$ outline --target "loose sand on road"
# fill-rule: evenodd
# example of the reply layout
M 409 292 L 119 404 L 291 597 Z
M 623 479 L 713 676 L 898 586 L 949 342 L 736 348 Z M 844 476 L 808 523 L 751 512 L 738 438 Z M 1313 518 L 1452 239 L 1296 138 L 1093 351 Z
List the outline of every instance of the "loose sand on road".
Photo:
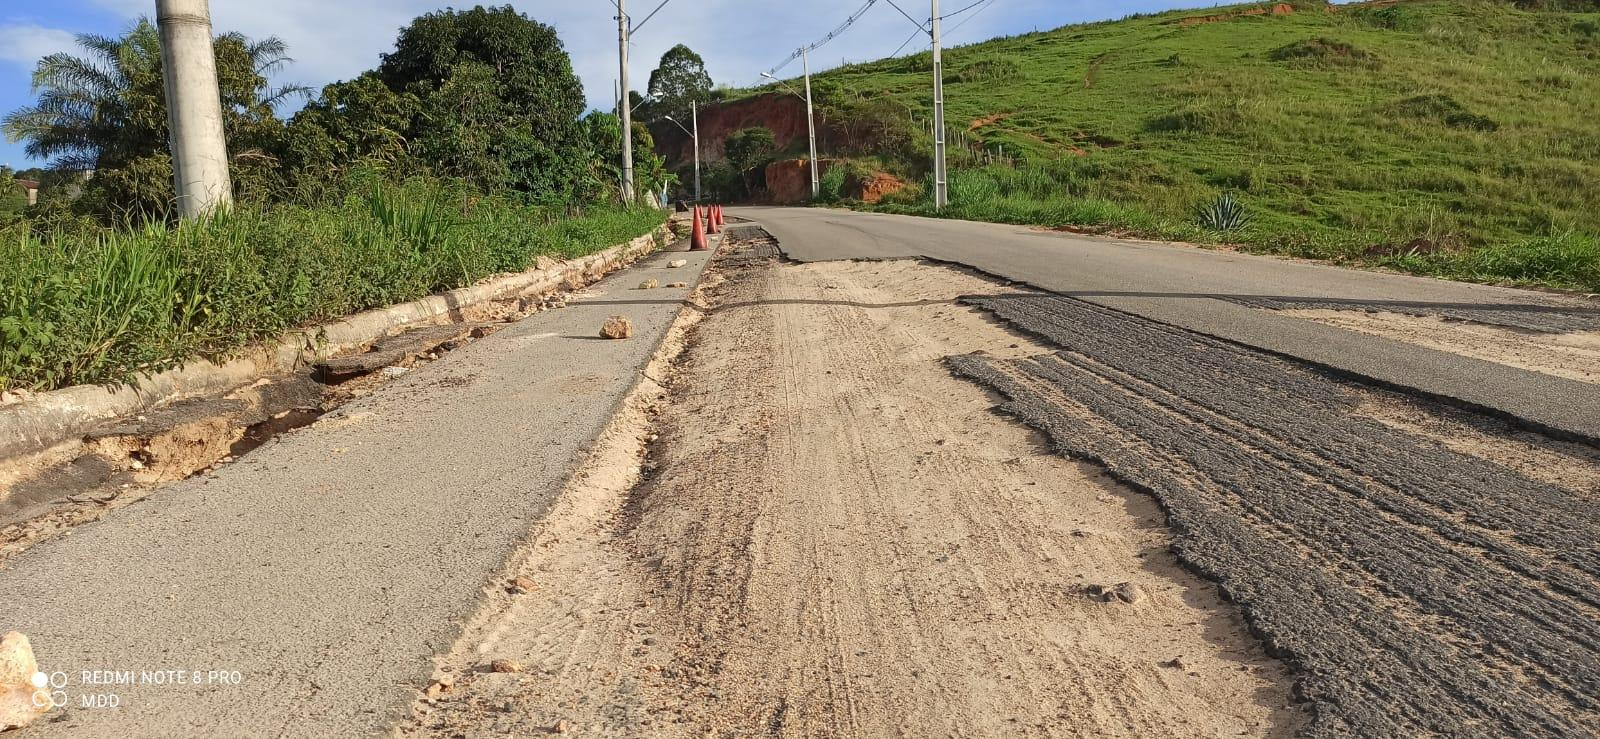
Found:
M 949 373 L 944 357 L 978 351 L 1000 359 L 1048 352 L 954 301 L 959 295 L 1016 293 L 970 274 L 914 261 L 781 265 L 759 241 L 738 245 L 699 297 L 709 309 L 678 331 L 593 456 L 504 576 L 524 588 L 496 589 L 440 666 L 439 679 L 402 733 L 441 736 L 566 731 L 615 736 L 1019 736 L 1286 736 L 1302 726 L 1284 666 L 1266 656 L 1215 587 L 1178 566 L 1162 513 L 1150 497 L 1119 487 L 1096 468 L 1056 457 L 1037 435 L 992 411 L 999 399 Z
M 1541 332 L 1428 316 L 1417 316 L 1391 312 L 1370 312 L 1351 310 L 1306 309 L 1284 311 L 1288 314 L 1361 333 L 1404 341 L 1426 347 L 1582 382 L 1600 383 L 1600 331 Z

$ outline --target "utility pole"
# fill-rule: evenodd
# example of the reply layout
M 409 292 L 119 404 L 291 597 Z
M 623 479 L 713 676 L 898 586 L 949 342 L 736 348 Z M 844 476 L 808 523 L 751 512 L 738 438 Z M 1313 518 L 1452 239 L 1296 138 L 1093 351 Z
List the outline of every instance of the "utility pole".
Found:
M 817 199 L 820 194 L 820 186 L 817 138 L 814 117 L 811 78 L 809 67 L 809 51 L 806 47 L 802 47 L 802 55 L 805 78 L 805 84 L 808 130 L 810 146 L 810 157 L 811 185 L 813 200 Z
M 629 72 L 628 51 L 630 24 L 625 8 L 626 0 L 617 0 L 619 32 L 620 107 L 622 134 L 622 200 L 625 205 L 631 205 L 634 201 L 634 165 L 632 147 L 632 121 L 631 98 L 629 92 Z
M 157 20 L 160 36 L 174 180 L 180 215 L 185 220 L 205 215 L 232 202 L 228 157 L 214 53 L 208 0 L 156 0 Z
M 931 0 L 931 9 L 932 61 L 934 81 L 934 131 L 935 152 L 934 156 L 935 202 L 936 209 L 942 209 L 948 205 L 948 175 L 946 155 L 946 141 L 941 40 L 940 0 Z

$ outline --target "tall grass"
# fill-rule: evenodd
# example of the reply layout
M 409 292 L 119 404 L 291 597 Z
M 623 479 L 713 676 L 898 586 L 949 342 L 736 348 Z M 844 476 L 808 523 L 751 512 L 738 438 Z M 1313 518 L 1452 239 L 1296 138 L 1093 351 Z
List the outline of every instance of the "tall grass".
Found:
M 664 216 L 656 210 L 595 209 L 571 217 L 505 200 L 472 196 L 439 183 L 419 180 L 398 186 L 367 183 L 336 207 L 239 210 L 177 227 L 157 225 L 85 235 L 57 234 L 42 239 L 19 227 L 0 234 L 0 387 L 41 390 L 80 384 L 121 382 L 195 358 L 221 355 L 292 328 L 465 285 L 493 274 L 525 270 L 538 256 L 575 257 L 639 236 L 662 222 Z
M 933 187 L 931 181 L 910 190 L 917 195 L 914 199 L 892 196 L 874 208 L 887 212 L 1051 227 L 1074 226 L 1101 226 L 1167 238 L 1203 239 L 1205 234 L 1194 224 L 1160 216 L 1134 203 L 1116 199 L 1080 171 L 1073 162 L 1064 161 L 1041 165 L 1015 168 L 1001 165 L 951 170 L 949 183 L 950 205 L 942 211 L 934 211 L 932 200 Z
M 890 199 L 872 209 L 905 214 L 1054 227 L 1069 226 L 1099 226 L 1140 236 L 1205 243 L 1234 242 L 1251 251 L 1330 260 L 1348 264 L 1385 267 L 1417 274 L 1460 280 L 1546 287 L 1600 293 L 1600 238 L 1570 230 L 1479 245 L 1451 242 L 1451 233 L 1420 224 L 1406 233 L 1420 233 L 1430 248 L 1384 247 L 1397 241 L 1378 232 L 1330 233 L 1308 232 L 1292 221 L 1257 222 L 1248 212 L 1249 204 L 1227 193 L 1186 217 L 1131 197 L 1108 195 L 1100 183 L 1079 178 L 1075 164 L 1061 162 L 1015 168 L 1000 165 L 951 171 L 949 207 L 934 210 L 930 186 L 912 190 L 918 194 L 912 199 Z M 1224 198 L 1245 215 L 1238 219 L 1219 219 L 1210 214 Z

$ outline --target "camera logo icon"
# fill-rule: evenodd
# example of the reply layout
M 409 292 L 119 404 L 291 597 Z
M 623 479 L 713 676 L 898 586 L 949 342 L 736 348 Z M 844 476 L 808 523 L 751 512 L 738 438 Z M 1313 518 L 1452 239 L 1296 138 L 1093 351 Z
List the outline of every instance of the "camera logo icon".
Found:
M 35 691 L 32 696 L 32 701 L 35 708 L 46 710 L 65 707 L 67 703 L 67 695 L 64 689 L 68 680 L 67 675 L 63 672 L 58 672 L 47 674 L 43 672 L 37 672 L 30 678 Z

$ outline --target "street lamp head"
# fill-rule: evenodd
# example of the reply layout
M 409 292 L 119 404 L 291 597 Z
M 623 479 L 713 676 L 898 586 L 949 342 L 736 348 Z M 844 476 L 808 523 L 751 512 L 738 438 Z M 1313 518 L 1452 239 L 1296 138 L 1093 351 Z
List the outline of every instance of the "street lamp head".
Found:
M 773 74 L 767 72 L 763 72 L 760 76 L 764 78 L 776 80 Z

